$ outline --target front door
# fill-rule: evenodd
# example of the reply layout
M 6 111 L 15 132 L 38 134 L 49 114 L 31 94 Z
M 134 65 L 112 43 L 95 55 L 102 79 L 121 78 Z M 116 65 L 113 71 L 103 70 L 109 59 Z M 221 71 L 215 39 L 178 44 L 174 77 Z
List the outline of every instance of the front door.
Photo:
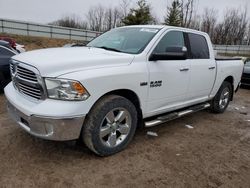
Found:
M 172 110 L 177 107 L 182 105 L 186 100 L 186 96 L 188 88 L 190 76 L 189 68 L 190 70 L 190 64 L 189 60 L 159 60 L 157 61 L 148 61 L 148 67 L 150 76 L 149 77 L 149 88 L 147 108 L 147 115 L 150 116 L 159 113 L 163 113 Z M 166 33 L 159 42 L 156 46 L 152 53 L 164 53 L 168 47 L 176 47 L 185 46 L 184 37 L 183 32 L 171 30 Z

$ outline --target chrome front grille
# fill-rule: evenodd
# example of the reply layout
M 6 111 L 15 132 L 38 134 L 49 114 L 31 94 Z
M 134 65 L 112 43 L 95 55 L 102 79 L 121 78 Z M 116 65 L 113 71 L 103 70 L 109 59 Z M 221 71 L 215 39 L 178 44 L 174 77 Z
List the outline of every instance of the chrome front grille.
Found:
M 19 66 L 17 66 L 17 70 L 16 68 L 17 74 L 20 78 L 28 80 L 28 81 L 37 82 L 37 78 L 35 73 L 29 70 Z
M 25 95 L 39 100 L 44 98 L 44 93 L 41 79 L 39 79 L 40 77 L 38 70 L 31 66 L 21 63 L 14 61 L 10 63 L 10 69 L 12 77 L 12 80 L 15 87 L 19 92 Z
M 35 98 L 37 99 L 41 99 L 42 97 L 41 90 L 36 88 L 37 87 L 34 87 L 20 83 L 19 82 L 19 86 L 18 86 L 21 93 L 22 93 Z
M 12 75 L 14 72 L 14 67 L 13 63 L 10 63 L 10 71 Z

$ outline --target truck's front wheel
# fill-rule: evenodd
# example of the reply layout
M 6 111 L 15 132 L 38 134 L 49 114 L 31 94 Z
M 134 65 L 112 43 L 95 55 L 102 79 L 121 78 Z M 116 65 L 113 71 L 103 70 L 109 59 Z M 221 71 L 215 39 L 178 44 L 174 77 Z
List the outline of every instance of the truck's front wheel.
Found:
M 214 98 L 211 102 L 211 111 L 215 113 L 223 113 L 226 109 L 227 108 L 229 103 L 232 96 L 233 89 L 231 83 L 224 81 L 221 86 L 218 92 Z
M 82 135 L 83 140 L 87 147 L 97 154 L 102 156 L 106 156 L 111 155 L 120 151 L 124 149 L 129 143 L 132 139 L 134 135 L 136 129 L 137 123 L 137 112 L 135 106 L 127 99 L 121 96 L 111 95 L 112 96 L 107 96 L 98 101 L 96 105 L 91 110 L 83 126 Z

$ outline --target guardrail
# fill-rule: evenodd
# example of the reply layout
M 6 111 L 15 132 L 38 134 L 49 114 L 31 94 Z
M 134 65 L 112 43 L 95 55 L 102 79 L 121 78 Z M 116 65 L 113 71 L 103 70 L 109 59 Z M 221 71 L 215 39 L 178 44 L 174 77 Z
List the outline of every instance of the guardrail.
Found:
M 94 38 L 101 34 L 100 32 L 91 31 L 72 28 L 63 27 L 48 25 L 19 21 L 7 19 L 0 19 L 0 32 L 4 33 L 21 35 L 30 36 L 46 37 L 51 38 L 66 39 L 75 40 L 86 41 L 90 41 Z
M 225 54 L 234 55 L 249 55 L 250 57 L 250 46 L 244 45 L 214 45 L 214 50 L 216 50 L 218 54 L 223 54 L 227 55 Z
M 92 31 L 72 28 L 62 27 L 50 25 L 46 25 L 28 22 L 12 20 L 8 19 L 1 19 L 0 17 L 0 33 L 17 34 L 17 35 L 34 36 L 51 38 L 66 39 L 73 40 L 86 41 L 86 42 L 90 41 L 101 34 L 101 32 Z M 214 49 L 220 54 L 243 55 L 249 55 L 250 57 L 250 46 L 238 45 L 214 45 Z

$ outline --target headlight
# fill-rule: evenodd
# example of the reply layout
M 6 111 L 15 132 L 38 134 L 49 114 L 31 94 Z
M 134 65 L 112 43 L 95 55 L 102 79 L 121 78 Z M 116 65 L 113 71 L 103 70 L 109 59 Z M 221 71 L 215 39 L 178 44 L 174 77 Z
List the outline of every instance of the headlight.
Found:
M 82 84 L 77 81 L 64 79 L 59 79 L 45 78 L 46 87 L 47 89 L 48 97 L 52 99 L 69 100 L 71 101 L 76 100 L 85 100 L 90 96 L 86 89 L 82 86 Z

